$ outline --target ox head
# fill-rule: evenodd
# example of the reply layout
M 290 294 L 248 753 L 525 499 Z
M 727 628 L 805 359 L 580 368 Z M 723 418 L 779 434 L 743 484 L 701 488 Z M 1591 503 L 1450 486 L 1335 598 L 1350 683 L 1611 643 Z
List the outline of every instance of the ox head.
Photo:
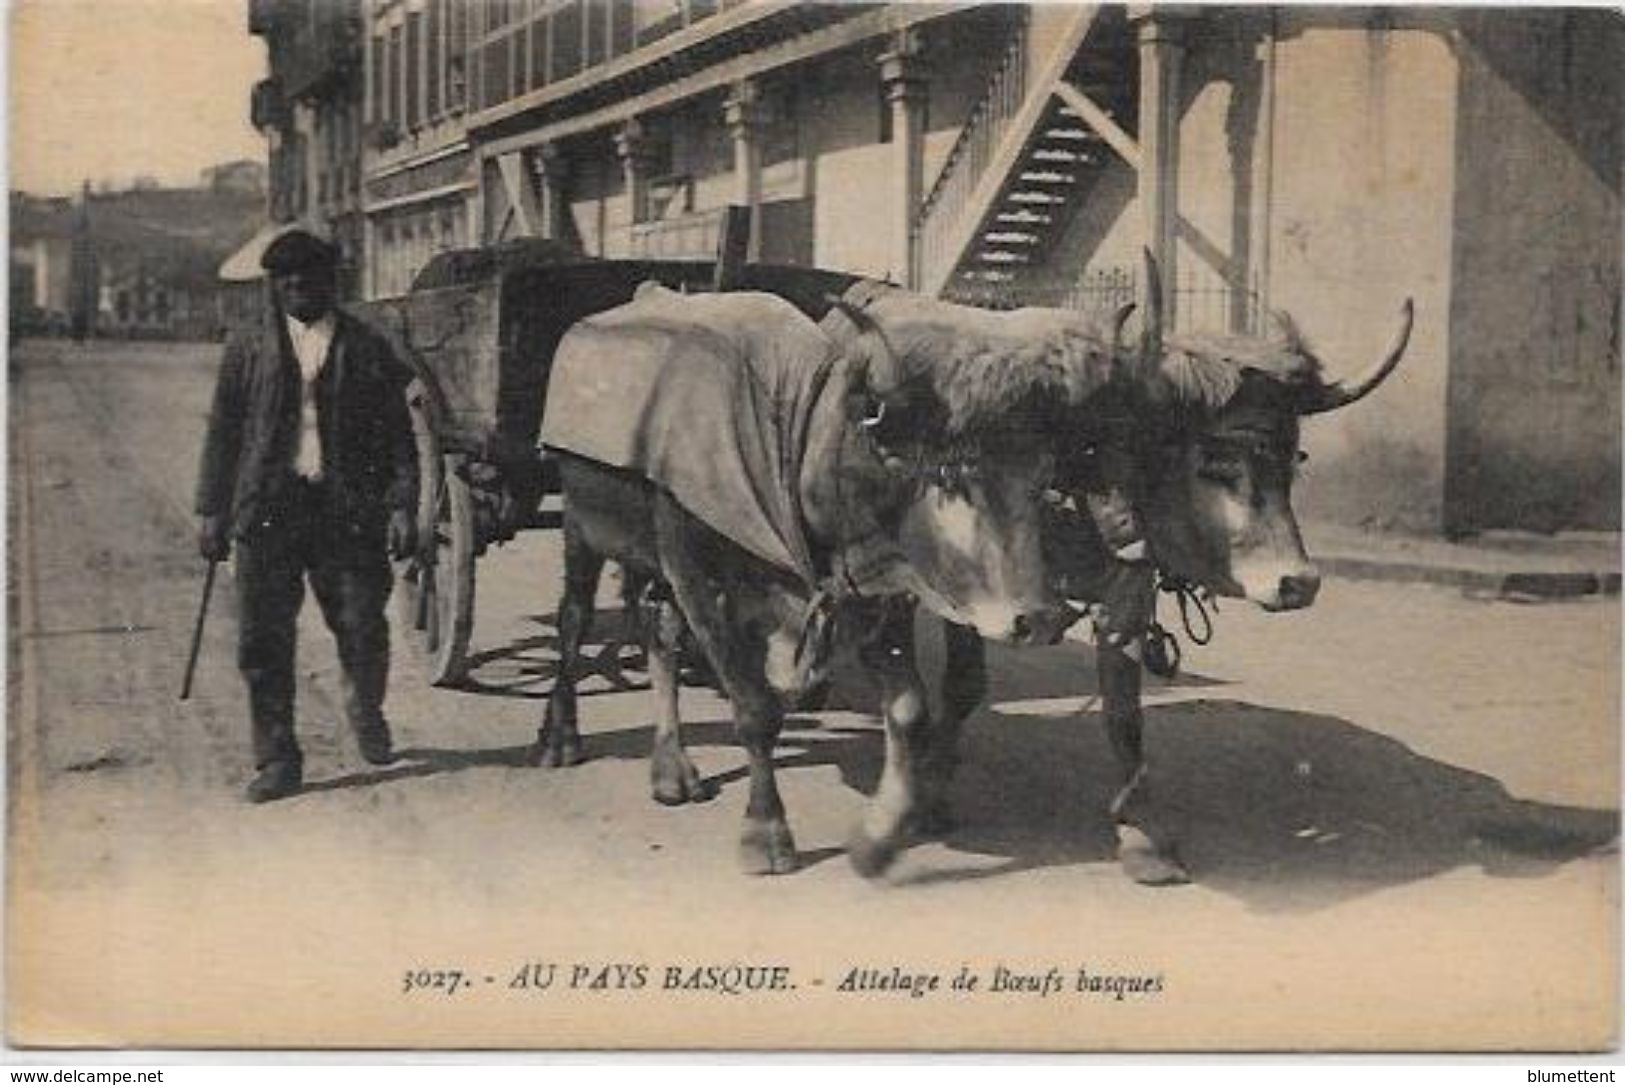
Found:
M 1034 374 L 979 366 L 942 322 L 942 303 L 896 291 L 886 304 L 867 309 L 836 302 L 858 331 L 848 352 L 847 415 L 854 452 L 841 467 L 847 507 L 859 494 L 894 553 L 889 588 L 914 593 L 926 607 L 947 620 L 975 628 L 982 637 L 1013 643 L 1053 643 L 1072 619 L 1046 574 L 1040 535 L 1040 497 L 1052 483 L 1054 436 L 1043 384 Z
M 1297 465 L 1305 458 L 1299 447 L 1300 418 L 1350 405 L 1374 391 L 1399 363 L 1408 342 L 1414 316 L 1410 300 L 1403 305 L 1399 329 L 1387 353 L 1362 374 L 1349 380 L 1326 380 L 1321 364 L 1288 318 L 1277 316 L 1272 335 L 1260 337 L 1163 337 L 1157 269 L 1147 254 L 1148 303 L 1138 355 L 1136 381 L 1149 403 L 1151 445 L 1135 458 L 1144 476 L 1136 480 L 1146 535 L 1159 566 L 1227 596 L 1247 598 L 1271 612 L 1306 607 L 1314 601 L 1320 585 L 1319 572 L 1306 553 L 1290 501 Z

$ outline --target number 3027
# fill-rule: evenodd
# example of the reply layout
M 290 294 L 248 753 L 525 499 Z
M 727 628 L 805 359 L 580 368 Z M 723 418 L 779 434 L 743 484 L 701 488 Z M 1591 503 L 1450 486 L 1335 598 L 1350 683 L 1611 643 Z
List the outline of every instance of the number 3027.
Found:
M 406 971 L 403 980 L 402 993 L 407 994 L 440 991 L 449 996 L 466 987 L 471 985 L 461 970 L 435 970 L 420 969 Z

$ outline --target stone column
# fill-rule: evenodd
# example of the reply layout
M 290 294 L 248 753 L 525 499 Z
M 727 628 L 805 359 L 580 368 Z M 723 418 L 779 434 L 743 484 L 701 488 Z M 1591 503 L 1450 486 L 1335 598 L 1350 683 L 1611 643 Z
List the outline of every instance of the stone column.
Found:
M 622 165 L 625 190 L 629 207 L 629 226 L 644 221 L 648 213 L 648 168 L 651 151 L 646 131 L 638 119 L 634 118 L 625 123 L 615 136 L 616 151 Z
M 724 119 L 731 137 L 734 156 L 734 202 L 749 209 L 750 231 L 746 260 L 754 262 L 760 258 L 762 225 L 761 216 L 762 170 L 761 154 L 762 104 L 759 85 L 750 81 L 741 81 L 733 86 L 724 105 Z
M 892 234 L 891 259 L 894 277 L 903 285 L 911 288 L 918 284 L 919 274 L 914 228 L 923 195 L 924 152 L 924 118 L 927 90 L 919 37 L 915 30 L 904 30 L 894 34 L 888 50 L 877 59 L 890 112 L 893 155 L 888 220 Z
M 538 190 L 541 236 L 546 240 L 563 241 L 569 236 L 569 204 L 568 197 L 569 163 L 556 143 L 549 141 L 537 148 L 532 156 L 533 168 Z
M 1137 29 L 1140 57 L 1139 137 L 1142 159 L 1138 180 L 1138 195 L 1146 245 L 1159 265 L 1163 286 L 1163 322 L 1168 329 L 1176 326 L 1177 239 L 1179 172 L 1180 74 L 1185 53 L 1183 19 L 1148 5 L 1131 13 Z

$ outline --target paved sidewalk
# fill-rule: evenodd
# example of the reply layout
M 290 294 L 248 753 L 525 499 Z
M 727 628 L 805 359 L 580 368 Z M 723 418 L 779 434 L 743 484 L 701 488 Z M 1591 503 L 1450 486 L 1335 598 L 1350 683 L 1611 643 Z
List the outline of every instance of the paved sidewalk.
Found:
M 1375 532 L 1336 524 L 1316 522 L 1302 525 L 1307 549 L 1326 574 L 1350 578 L 1434 583 L 1459 586 L 1470 594 L 1529 600 L 1620 593 L 1621 543 L 1618 532 L 1576 532 L 1548 535 L 1514 532 L 1489 532 L 1458 543 L 1439 538 Z

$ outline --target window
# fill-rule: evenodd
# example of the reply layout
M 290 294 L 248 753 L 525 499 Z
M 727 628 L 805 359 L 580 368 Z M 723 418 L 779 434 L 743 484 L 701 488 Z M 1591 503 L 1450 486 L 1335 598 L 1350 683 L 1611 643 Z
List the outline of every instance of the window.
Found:
M 608 59 L 608 22 L 612 9 L 609 4 L 601 2 L 589 3 L 586 13 L 587 24 L 586 29 L 587 33 L 585 47 L 586 56 L 585 65 L 590 66 L 602 64 Z
M 445 33 L 444 28 L 444 9 L 446 0 L 430 0 L 427 11 L 426 34 L 427 61 L 426 68 L 426 102 L 425 109 L 428 119 L 433 120 L 440 116 L 442 103 L 442 82 L 444 75 L 443 53 Z
M 448 110 L 459 110 L 465 105 L 466 83 L 467 22 L 470 10 L 467 0 L 446 0 L 446 72 L 445 103 Z
M 482 66 L 484 74 L 481 102 L 484 107 L 494 105 L 508 98 L 511 73 L 510 66 L 510 38 L 500 37 L 482 46 Z
M 634 0 L 608 0 L 604 4 L 609 21 L 610 57 L 618 57 L 628 52 L 634 47 Z
M 413 11 L 407 15 L 405 38 L 406 64 L 406 101 L 405 120 L 409 129 L 415 130 L 422 124 L 422 93 L 423 75 L 422 50 L 423 46 L 422 13 Z
M 389 79 L 387 97 L 390 104 L 389 118 L 399 120 L 403 115 L 402 106 L 403 90 L 403 56 L 404 50 L 403 29 L 400 25 L 390 29 L 389 52 Z
M 551 80 L 556 81 L 568 78 L 578 73 L 582 67 L 582 0 L 568 0 L 555 9 L 552 18 L 552 49 Z
M 387 56 L 384 37 L 380 34 L 376 34 L 371 37 L 372 79 L 372 111 L 371 118 L 375 124 L 385 121 L 389 118 L 387 95 Z
M 542 13 L 531 26 L 529 63 L 530 69 L 530 85 L 537 88 L 545 86 L 551 81 L 548 64 L 552 26 L 552 17 L 550 13 Z

